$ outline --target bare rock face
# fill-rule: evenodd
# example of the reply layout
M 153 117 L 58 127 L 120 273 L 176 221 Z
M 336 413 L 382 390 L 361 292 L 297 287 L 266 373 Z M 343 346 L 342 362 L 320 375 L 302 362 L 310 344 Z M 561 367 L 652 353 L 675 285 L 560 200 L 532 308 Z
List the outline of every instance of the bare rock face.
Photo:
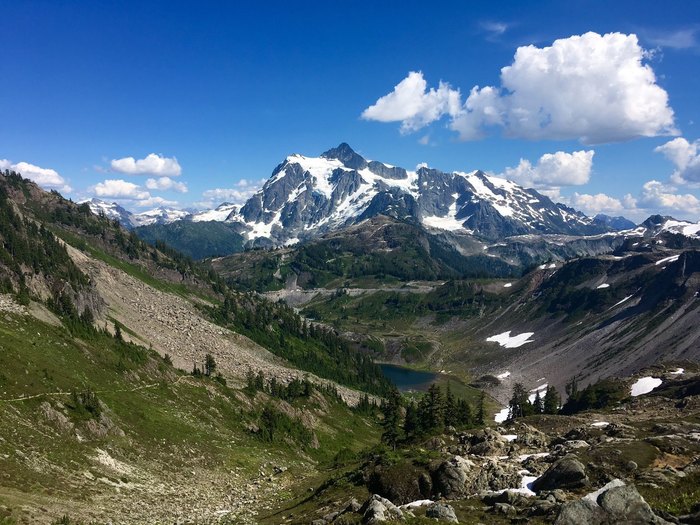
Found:
M 588 484 L 588 478 L 586 474 L 584 465 L 577 459 L 573 456 L 568 455 L 557 461 L 539 478 L 533 484 L 533 491 L 538 492 L 545 490 L 564 489 L 574 489 L 582 487 Z

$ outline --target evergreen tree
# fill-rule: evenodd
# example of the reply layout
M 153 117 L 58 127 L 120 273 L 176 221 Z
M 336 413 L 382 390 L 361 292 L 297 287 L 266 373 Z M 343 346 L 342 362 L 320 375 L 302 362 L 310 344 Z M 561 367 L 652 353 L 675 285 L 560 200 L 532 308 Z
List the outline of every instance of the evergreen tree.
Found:
M 118 341 L 123 341 L 123 337 L 120 324 L 116 321 L 114 324 L 114 338 Z
M 441 430 L 443 428 L 445 421 L 445 405 L 441 390 L 438 385 L 432 383 L 425 397 L 426 401 L 425 408 L 426 408 L 425 419 L 426 427 L 431 431 Z
M 420 422 L 418 414 L 418 410 L 415 402 L 411 401 L 406 407 L 406 413 L 403 428 L 405 436 L 408 441 L 415 439 L 420 433 Z
M 444 426 L 455 426 L 459 424 L 458 409 L 457 401 L 452 393 L 450 383 L 448 383 L 445 396 L 444 409 Z
M 510 401 L 509 402 L 509 418 L 510 420 L 529 415 L 533 412 L 533 408 L 528 398 L 528 394 L 524 387 L 521 383 L 516 383 L 513 388 L 513 393 Z
M 548 386 L 547 390 L 544 397 L 543 406 L 543 412 L 546 414 L 554 414 L 558 413 L 561 402 L 559 394 L 554 386 Z
M 476 420 L 477 425 L 485 425 L 485 394 L 486 393 L 482 392 L 480 397 L 479 402 Z
M 393 388 L 389 393 L 386 400 L 382 406 L 382 410 L 384 417 L 382 424 L 383 430 L 382 441 L 395 449 L 400 438 L 401 422 L 401 408 L 402 400 L 401 395 L 397 389 Z
M 537 390 L 533 404 L 533 409 L 535 414 L 540 414 L 544 412 L 543 400 L 540 394 L 540 390 Z
M 206 376 L 212 376 L 217 366 L 214 358 L 211 354 L 207 353 L 205 357 L 204 371 Z
M 472 407 L 467 401 L 463 399 L 459 399 L 457 403 L 457 423 L 461 425 L 471 425 L 473 422 L 473 418 Z

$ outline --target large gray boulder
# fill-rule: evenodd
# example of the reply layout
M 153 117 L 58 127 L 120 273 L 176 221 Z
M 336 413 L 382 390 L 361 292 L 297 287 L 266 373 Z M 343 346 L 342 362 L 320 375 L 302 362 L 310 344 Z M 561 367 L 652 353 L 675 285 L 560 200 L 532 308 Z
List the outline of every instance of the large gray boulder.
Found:
M 465 490 L 465 484 L 474 466 L 474 463 L 459 456 L 456 456 L 450 460 L 442 462 L 433 474 L 433 489 L 434 493 L 448 499 L 454 499 L 464 494 Z
M 430 505 L 426 511 L 426 517 L 438 519 L 436 520 L 441 521 L 446 521 L 452 523 L 460 523 L 456 515 L 453 507 L 447 504 L 441 503 L 435 503 Z
M 554 524 L 555 525 L 601 525 L 606 522 L 607 517 L 605 512 L 596 502 L 586 499 L 567 502 L 563 504 Z
M 533 482 L 533 491 L 538 492 L 545 490 L 564 489 L 575 489 L 588 485 L 588 478 L 586 474 L 584 465 L 577 459 L 571 456 L 567 456 L 557 461 L 541 476 Z
M 563 504 L 554 525 L 671 525 L 668 521 L 656 516 L 634 486 L 615 486 L 602 492 L 595 501 L 590 496 L 574 501 L 567 502 Z
M 388 520 L 404 520 L 403 512 L 389 500 L 375 494 L 370 497 L 361 510 L 363 514 L 362 524 L 373 525 L 384 522 Z
M 622 486 L 609 489 L 601 494 L 598 498 L 597 503 L 607 514 L 611 523 L 628 524 L 648 524 L 661 525 L 669 523 L 665 520 L 655 515 L 647 503 L 634 486 Z

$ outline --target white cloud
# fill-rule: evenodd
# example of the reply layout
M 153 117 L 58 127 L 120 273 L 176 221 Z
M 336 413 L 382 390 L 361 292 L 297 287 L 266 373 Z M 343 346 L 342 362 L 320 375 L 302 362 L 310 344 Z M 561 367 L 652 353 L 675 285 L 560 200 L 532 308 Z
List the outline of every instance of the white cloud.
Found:
M 465 103 L 461 104 L 459 91 L 442 82 L 437 89 L 426 91 L 427 85 L 421 73 L 412 72 L 389 93 L 363 112 L 363 118 L 383 122 L 402 122 L 402 132 L 414 131 L 445 116 L 450 117 L 450 128 L 459 133 L 461 140 L 472 140 L 482 137 L 490 126 L 501 127 L 505 135 L 513 138 L 562 140 L 576 139 L 586 144 L 624 141 L 639 137 L 678 134 L 666 91 L 658 85 L 652 68 L 643 62 L 649 55 L 639 44 L 637 36 L 618 33 L 600 34 L 590 32 L 583 35 L 556 40 L 550 47 L 523 46 L 517 49 L 512 64 L 501 69 L 501 86 L 473 87 Z
M 91 192 L 98 197 L 107 198 L 142 200 L 151 198 L 151 194 L 139 186 L 133 183 L 119 179 L 108 179 L 97 184 L 90 188 Z
M 261 188 L 264 181 L 251 181 L 242 179 L 235 184 L 236 188 L 216 188 L 204 191 L 202 195 L 203 200 L 196 205 L 206 208 L 212 208 L 224 202 L 228 202 L 236 204 L 243 204 Z
M 433 88 L 427 89 L 427 83 L 424 78 L 422 72 L 409 72 L 407 77 L 394 87 L 393 91 L 377 100 L 375 104 L 364 110 L 361 116 L 366 120 L 373 120 L 381 122 L 402 122 L 401 132 L 409 132 L 417 130 L 440 118 L 446 113 L 453 114 L 457 112 L 461 103 L 459 90 L 454 90 L 446 83 L 440 82 L 437 90 Z
M 671 176 L 671 180 L 677 184 L 683 184 L 687 183 L 694 184 L 700 183 L 700 139 L 690 143 L 684 138 L 678 137 L 654 149 L 654 151 L 662 154 L 675 165 L 676 169 Z
M 575 193 L 569 200 L 569 204 L 575 208 L 580 210 L 590 216 L 593 216 L 600 213 L 604 213 L 610 215 L 624 212 L 625 208 L 621 200 L 602 193 L 594 194 L 596 195 Z
M 186 193 L 188 189 L 185 183 L 181 182 L 177 182 L 169 177 L 161 177 L 157 179 L 150 178 L 146 182 L 146 188 L 153 190 L 157 190 L 166 191 L 170 190 L 175 191 L 181 193 Z
M 503 22 L 491 21 L 484 21 L 479 24 L 482 30 L 487 33 L 487 40 L 494 40 L 503 35 L 508 29 L 509 25 Z
M 161 197 L 149 197 L 135 202 L 134 206 L 141 208 L 147 207 L 148 208 L 164 206 L 177 206 L 178 202 L 176 201 L 168 200 Z
M 33 181 L 44 188 L 55 189 L 65 193 L 71 192 L 72 188 L 67 184 L 65 179 L 59 175 L 57 171 L 48 168 L 44 168 L 25 162 L 13 163 L 6 159 L 0 159 L 0 169 L 8 169 L 19 173 L 24 177 Z
M 164 176 L 179 176 L 182 172 L 181 167 L 176 158 L 170 158 L 152 153 L 141 159 L 137 160 L 132 157 L 127 157 L 119 159 L 113 159 L 111 162 L 111 167 L 114 171 L 131 175 L 139 175 L 148 174 Z
M 653 210 L 671 214 L 680 213 L 686 216 L 690 214 L 697 217 L 700 212 L 700 200 L 694 195 L 689 193 L 683 194 L 676 193 L 677 189 L 673 186 L 666 185 L 656 180 L 652 180 L 643 185 L 641 195 L 633 201 L 630 198 L 630 203 L 634 202 L 636 207 L 649 210 Z
M 533 166 L 529 160 L 521 159 L 517 167 L 509 167 L 505 169 L 501 176 L 510 180 L 514 180 L 522 185 L 543 190 L 556 191 L 562 186 L 583 185 L 589 181 L 593 162 L 594 150 L 582 151 L 570 153 L 559 151 L 552 154 L 548 153 L 541 156 L 536 165 Z
M 675 49 L 690 49 L 698 46 L 696 35 L 698 28 L 691 28 L 689 29 L 681 29 L 665 33 L 653 33 L 647 36 L 647 39 L 653 44 L 657 46 Z

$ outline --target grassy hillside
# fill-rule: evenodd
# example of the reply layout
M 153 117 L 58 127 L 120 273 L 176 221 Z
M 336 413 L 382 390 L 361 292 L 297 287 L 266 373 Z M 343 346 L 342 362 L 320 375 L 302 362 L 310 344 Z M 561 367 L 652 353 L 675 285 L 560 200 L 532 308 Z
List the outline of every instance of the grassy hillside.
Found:
M 306 477 L 308 471 L 330 463 L 340 450 L 359 450 L 378 441 L 377 424 L 349 409 L 331 394 L 315 391 L 308 396 L 286 401 L 264 394 L 232 390 L 214 378 L 194 377 L 173 368 L 169 363 L 148 349 L 123 342 L 101 331 L 89 331 L 78 338 L 63 327 L 51 325 L 25 315 L 5 313 L 0 316 L 0 512 L 22 523 L 46 523 L 64 514 L 83 519 L 107 520 L 128 517 L 134 510 L 132 497 L 153 505 L 153 509 L 140 509 L 142 519 L 171 519 L 188 514 L 194 504 L 204 505 L 201 516 L 230 509 L 232 522 L 239 523 L 248 511 L 261 509 L 269 503 L 282 501 L 287 496 L 284 487 Z M 272 439 L 265 434 L 264 408 L 284 416 Z M 294 433 L 300 426 L 309 429 L 309 435 Z M 259 497 L 253 509 L 244 504 Z

